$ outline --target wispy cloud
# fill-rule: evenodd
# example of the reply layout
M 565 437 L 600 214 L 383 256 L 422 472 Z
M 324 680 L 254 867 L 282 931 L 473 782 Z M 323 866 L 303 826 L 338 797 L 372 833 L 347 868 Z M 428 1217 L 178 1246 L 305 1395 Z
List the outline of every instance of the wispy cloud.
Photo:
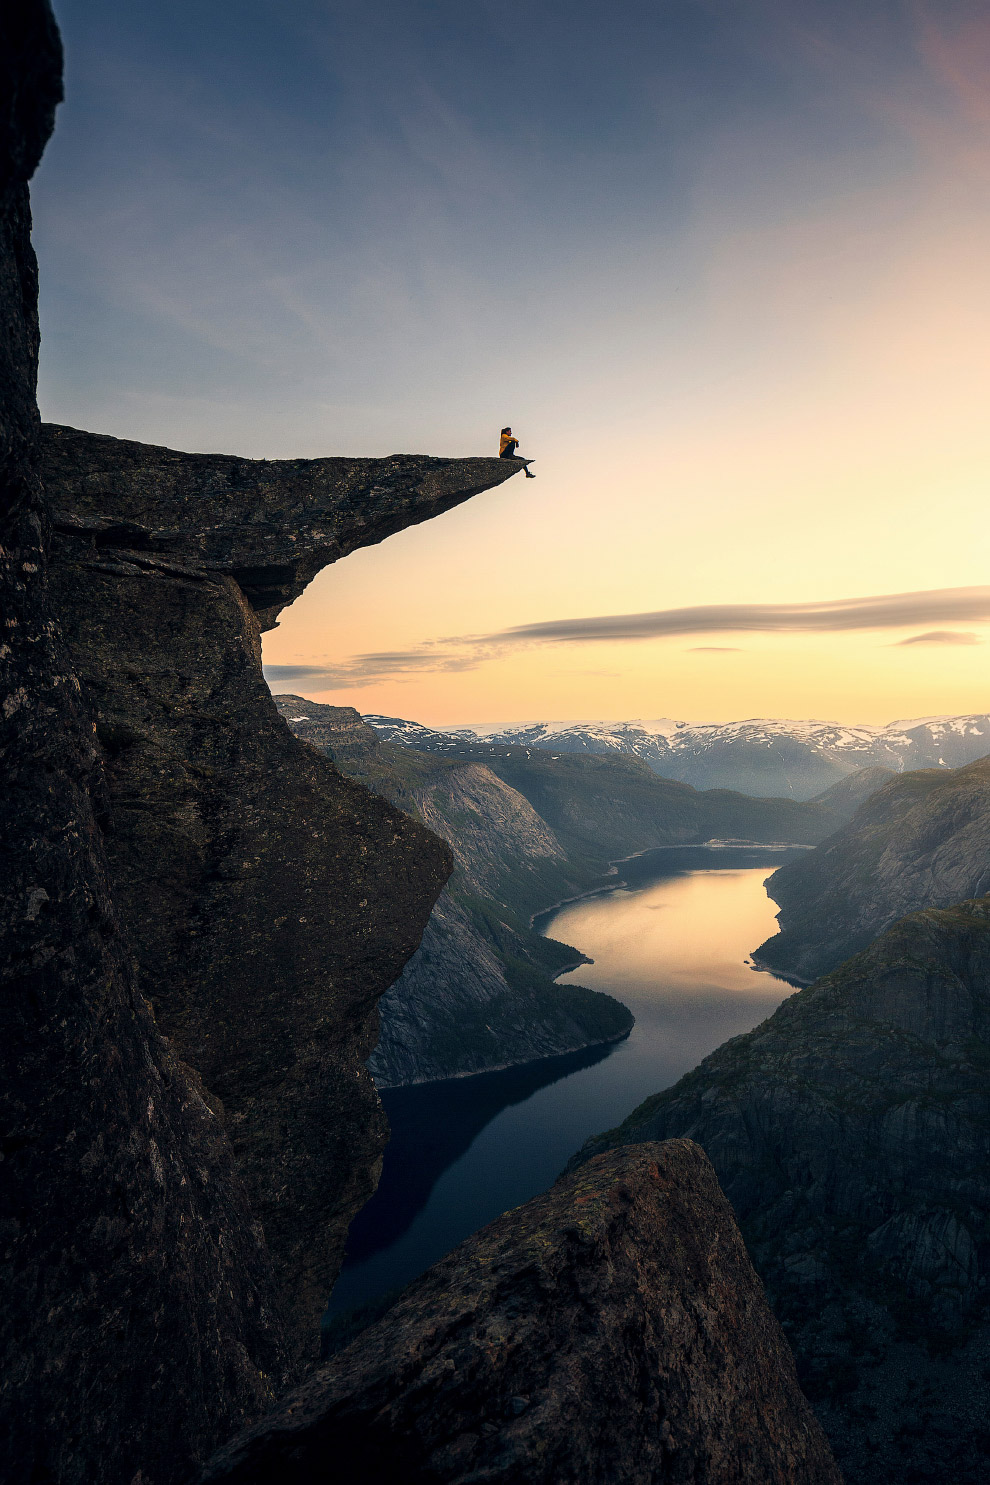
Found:
M 545 621 L 481 635 L 463 635 L 425 641 L 408 649 L 358 654 L 338 663 L 266 666 L 268 682 L 275 687 L 303 682 L 315 690 L 360 688 L 407 674 L 468 671 L 511 650 L 533 645 L 640 641 L 675 636 L 743 632 L 777 634 L 832 633 L 916 627 L 926 622 L 990 622 L 990 585 L 797 604 L 732 604 L 704 605 L 647 612 Z M 960 631 L 930 630 L 897 643 L 980 643 L 978 636 Z M 738 646 L 700 645 L 693 652 L 741 652 Z
M 694 646 L 687 653 L 742 653 L 741 647 L 731 646 Z
M 342 662 L 306 665 L 265 665 L 264 672 L 268 684 L 275 690 L 302 683 L 312 690 L 335 690 L 367 687 L 386 677 L 392 679 L 407 674 L 466 671 L 476 669 L 498 647 L 466 637 L 447 641 L 429 641 L 410 649 L 358 654 Z
M 962 620 L 990 622 L 990 585 L 797 604 L 727 604 L 694 606 L 641 613 L 558 620 L 513 627 L 489 638 L 512 642 L 531 641 L 561 643 L 646 639 L 674 635 L 739 631 L 777 633 L 808 633 L 910 627 L 926 622 Z
M 926 645 L 970 645 L 979 644 L 983 642 L 978 635 L 970 631 L 933 630 L 911 636 L 895 643 L 897 648 L 921 644 Z

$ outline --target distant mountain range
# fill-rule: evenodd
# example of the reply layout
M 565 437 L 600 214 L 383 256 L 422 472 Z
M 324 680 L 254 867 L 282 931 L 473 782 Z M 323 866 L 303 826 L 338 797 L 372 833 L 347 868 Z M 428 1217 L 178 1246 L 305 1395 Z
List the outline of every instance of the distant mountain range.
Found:
M 877 767 L 899 772 L 934 767 L 956 768 L 990 753 L 990 713 L 961 716 L 935 716 L 876 725 L 847 726 L 833 722 L 756 719 L 724 723 L 699 723 L 668 720 L 526 722 L 500 726 L 455 726 L 442 731 L 397 718 L 371 714 L 364 718 L 385 740 L 433 753 L 456 752 L 467 742 L 540 749 L 559 754 L 635 755 L 656 773 L 703 789 L 724 788 L 759 797 L 813 798 L 858 769 Z

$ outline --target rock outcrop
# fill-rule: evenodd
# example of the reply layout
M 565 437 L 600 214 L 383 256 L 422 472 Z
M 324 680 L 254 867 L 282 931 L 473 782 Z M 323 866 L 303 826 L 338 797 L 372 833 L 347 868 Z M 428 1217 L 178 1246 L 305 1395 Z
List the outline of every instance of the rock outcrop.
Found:
M 672 1088 L 643 1103 L 620 1127 L 588 1143 L 584 1158 L 616 1145 L 681 1136 L 697 1140 L 709 1155 L 798 1358 L 799 1374 L 829 1433 L 850 1485 L 882 1479 L 977 1481 L 985 1479 L 990 1395 L 990 1084 L 990 897 L 942 910 L 925 910 L 893 926 L 867 950 L 813 986 L 790 997 L 764 1025 L 725 1044 Z
M 260 633 L 315 572 L 347 552 L 442 511 L 517 471 L 507 460 L 418 458 L 265 461 L 194 455 L 46 425 L 40 465 L 58 532 L 52 582 L 85 705 L 93 717 L 107 791 L 107 852 L 122 920 L 134 949 L 140 986 L 179 1056 L 199 1073 L 228 1131 L 275 1264 L 294 1347 L 301 1356 L 317 1354 L 318 1321 L 340 1264 L 348 1223 L 373 1190 L 387 1131 L 364 1061 L 377 1040 L 376 1003 L 415 948 L 450 867 L 448 850 L 422 826 L 343 776 L 330 762 L 299 743 L 279 717 L 261 674 Z
M 983 758 L 957 770 L 932 769 L 902 774 L 868 797 L 847 825 L 799 861 L 782 866 L 768 881 L 768 892 L 780 906 L 780 932 L 757 949 L 756 957 L 767 966 L 798 979 L 811 980 L 866 946 L 878 934 L 905 914 L 926 907 L 944 907 L 990 890 L 990 758 Z
M 570 862 L 554 834 L 526 799 L 481 763 L 448 759 L 383 743 L 353 709 L 326 706 L 293 696 L 278 696 L 275 704 L 297 735 L 330 756 L 344 772 L 421 821 L 451 846 L 455 862 L 454 874 L 435 906 L 420 946 L 380 1004 L 381 1036 L 368 1065 L 378 1087 L 410 1084 L 502 1068 L 615 1040 L 627 1034 L 634 1018 L 611 996 L 577 987 L 553 985 L 550 975 L 581 960 L 580 952 L 535 933 L 528 923 L 532 912 L 590 886 L 597 877 Z
M 280 1408 L 215 1458 L 203 1477 L 213 1485 L 296 1485 L 321 1480 L 458 1485 L 482 1481 L 519 1485 L 611 1485 L 615 1482 L 708 1482 L 736 1485 L 839 1485 L 840 1478 L 823 1436 L 797 1385 L 789 1350 L 768 1308 L 712 1169 L 695 1145 L 679 1141 L 616 1152 L 590 1162 L 546 1193 L 474 1235 L 406 1290 L 395 1305 Z
M 52 528 L 38 465 L 36 265 L 29 238 L 28 182 L 48 137 L 61 91 L 59 35 L 47 3 L 25 0 L 0 15 L 0 586 L 4 627 L 0 649 L 4 915 L 0 924 L 0 1245 L 3 1475 L 6 1479 L 75 1485 L 126 1485 L 134 1479 L 170 1485 L 232 1430 L 270 1404 L 285 1371 L 270 1265 L 221 1125 L 158 1031 L 134 978 L 129 945 L 121 930 L 102 833 L 107 811 L 101 761 L 49 585 Z

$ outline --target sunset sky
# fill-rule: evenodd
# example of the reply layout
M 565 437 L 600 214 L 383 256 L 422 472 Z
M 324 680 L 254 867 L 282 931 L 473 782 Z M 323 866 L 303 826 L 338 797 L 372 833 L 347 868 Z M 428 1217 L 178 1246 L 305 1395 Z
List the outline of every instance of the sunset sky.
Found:
M 107 0 L 55 0 L 67 51 L 67 101 L 32 191 L 42 280 L 42 414 L 46 419 L 184 449 L 262 456 L 490 453 L 510 421 L 537 471 L 323 572 L 264 642 L 273 688 L 440 725 L 525 719 L 815 717 L 857 722 L 990 709 L 990 274 L 990 13 L 982 0 L 676 0 L 473 0 L 226 0 L 175 0 L 165 8 Z

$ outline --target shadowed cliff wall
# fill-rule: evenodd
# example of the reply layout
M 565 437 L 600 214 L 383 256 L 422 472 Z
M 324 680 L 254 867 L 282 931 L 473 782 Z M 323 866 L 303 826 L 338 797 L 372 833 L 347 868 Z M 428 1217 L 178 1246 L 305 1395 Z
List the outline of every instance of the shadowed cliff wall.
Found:
M 61 91 L 59 37 L 47 4 L 26 0 L 0 14 L 0 596 L 4 625 L 0 654 L 4 914 L 0 926 L 0 1154 L 0 1352 L 3 1380 L 0 1414 L 5 1479 L 86 1485 L 127 1485 L 142 1468 L 146 1482 L 169 1485 L 231 1430 L 270 1403 L 284 1370 L 267 1253 L 251 1217 L 223 1130 L 157 1031 L 132 974 L 130 949 L 121 933 L 102 835 L 107 810 L 101 763 L 48 584 L 51 523 L 37 468 L 37 285 L 26 187 L 48 137 Z
M 494 459 L 444 460 L 422 456 L 272 461 L 189 454 L 47 425 L 42 432 L 41 471 L 53 505 L 58 538 L 53 580 L 84 702 L 92 715 L 107 788 L 109 865 L 143 989 L 179 1056 L 200 1074 L 231 1139 L 272 1254 L 294 1353 L 303 1361 L 318 1356 L 319 1319 L 340 1265 L 348 1224 L 375 1188 L 387 1130 L 365 1062 L 378 1037 L 376 1003 L 413 953 L 451 866 L 448 849 L 420 824 L 342 775 L 331 761 L 298 742 L 279 716 L 262 676 L 260 635 L 320 568 L 399 529 L 428 518 L 513 475 L 520 464 Z

